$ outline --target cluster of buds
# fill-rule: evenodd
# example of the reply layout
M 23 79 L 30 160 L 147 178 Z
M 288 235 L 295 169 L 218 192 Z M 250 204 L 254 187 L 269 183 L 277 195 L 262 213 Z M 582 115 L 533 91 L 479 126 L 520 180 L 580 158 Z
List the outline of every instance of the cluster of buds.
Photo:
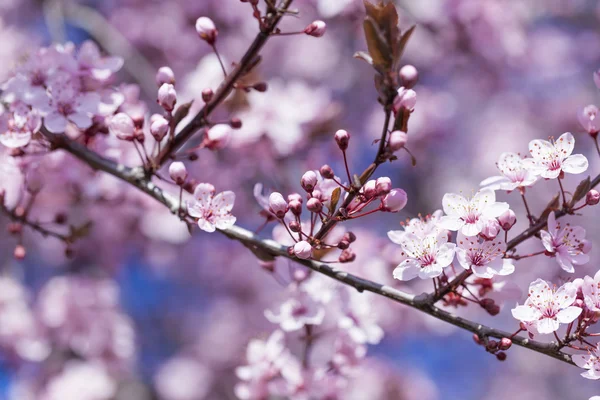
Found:
M 376 211 L 391 212 L 397 212 L 403 209 L 407 203 L 407 194 L 403 189 L 397 188 L 392 188 L 392 184 L 390 178 L 386 177 L 381 177 L 374 180 L 368 180 L 360 190 L 354 201 L 346 210 L 348 216 L 352 216 L 363 210 L 369 205 L 379 201 L 379 205 Z
M 473 339 L 477 345 L 485 346 L 486 351 L 492 354 L 494 354 L 499 361 L 504 361 L 507 357 L 506 351 L 512 346 L 512 340 L 505 337 L 498 341 L 493 339 L 489 339 L 486 337 L 481 338 L 477 333 L 473 334 Z

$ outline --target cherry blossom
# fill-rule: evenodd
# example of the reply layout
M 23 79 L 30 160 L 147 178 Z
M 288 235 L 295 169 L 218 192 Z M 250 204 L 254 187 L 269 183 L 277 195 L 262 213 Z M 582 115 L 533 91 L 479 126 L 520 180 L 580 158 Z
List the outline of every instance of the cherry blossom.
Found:
M 469 200 L 459 194 L 449 193 L 444 195 L 442 202 L 444 211 L 447 215 L 440 218 L 439 223 L 439 227 L 453 231 L 460 231 L 466 236 L 474 236 L 480 233 L 489 220 L 495 219 L 509 209 L 509 205 L 504 202 L 496 202 L 495 191 L 488 189 L 483 189 L 478 192 Z
M 42 397 L 45 400 L 59 400 L 73 398 L 84 400 L 109 400 L 113 398 L 117 390 L 117 381 L 111 377 L 104 368 L 100 365 L 78 361 L 70 361 L 59 375 L 52 379 L 48 385 L 46 392 Z
M 338 321 L 338 327 L 346 331 L 351 338 L 356 342 L 360 344 L 376 344 L 380 342 L 384 335 L 382 328 L 377 323 L 377 316 L 373 311 L 368 301 L 353 292 L 349 293 L 347 289 L 342 292 L 342 299 L 344 299 L 343 308 L 343 314 Z
M 476 237 L 466 237 L 459 231 L 457 239 L 456 256 L 461 266 L 467 270 L 471 269 L 475 276 L 483 278 L 491 278 L 496 275 L 508 275 L 514 272 L 515 268 L 511 260 L 502 258 L 506 250 L 506 245 L 503 240 L 480 240 Z
M 588 105 L 579 110 L 577 114 L 580 123 L 583 128 L 589 133 L 593 135 L 597 135 L 600 130 L 600 119 L 598 119 L 598 115 L 599 111 L 595 105 Z
M 279 324 L 282 330 L 286 332 L 295 331 L 302 328 L 306 325 L 321 325 L 325 316 L 325 311 L 324 307 L 309 296 L 306 292 L 300 291 L 284 302 L 279 307 L 277 311 L 265 310 L 265 316 L 270 322 Z
M 431 214 L 424 217 L 414 218 L 410 219 L 407 223 L 403 225 L 403 230 L 388 231 L 388 236 L 393 243 L 400 244 L 401 239 L 406 233 L 410 233 L 420 238 L 424 238 L 429 235 L 433 234 L 436 235 L 442 232 L 447 233 L 447 231 L 440 228 L 438 223 L 443 214 L 443 210 L 437 210 Z
M 198 226 L 203 230 L 207 232 L 213 232 L 217 229 L 227 229 L 234 225 L 236 218 L 231 213 L 235 200 L 235 194 L 231 191 L 226 191 L 215 195 L 215 189 L 213 185 L 206 183 L 199 183 L 194 192 L 195 203 L 188 202 L 188 212 L 190 216 L 198 219 Z
M 584 277 L 583 282 L 581 287 L 584 300 L 586 307 L 590 310 L 596 312 L 600 312 L 600 269 L 594 276 L 593 278 L 588 276 Z
M 500 176 L 493 176 L 482 181 L 480 185 L 485 188 L 496 190 L 504 190 L 511 191 L 517 188 L 523 188 L 532 186 L 539 178 L 531 171 L 527 168 L 522 157 L 515 153 L 505 152 L 500 155 L 499 161 L 496 164 L 501 174 Z
M 0 109 L 0 144 L 10 148 L 17 148 L 25 146 L 29 143 L 32 137 L 41 127 L 41 119 L 38 113 L 29 109 L 24 103 L 18 101 L 12 103 L 9 110 Z
M 600 379 L 600 345 L 596 348 L 591 351 L 586 355 L 580 354 L 576 354 L 572 355 L 572 361 L 579 367 L 588 370 L 582 373 L 581 372 L 581 376 L 587 379 L 596 380 Z
M 512 311 L 513 317 L 525 323 L 531 323 L 536 330 L 541 334 L 548 334 L 554 332 L 559 328 L 560 324 L 567 324 L 572 322 L 581 314 L 582 309 L 573 305 L 577 294 L 577 287 L 572 283 L 566 283 L 558 289 L 551 287 L 549 283 L 541 279 L 538 279 L 530 284 L 529 289 L 528 297 L 524 305 L 518 305 Z
M 548 231 L 542 230 L 540 232 L 542 243 L 547 251 L 556 257 L 556 259 L 561 268 L 567 272 L 573 273 L 574 269 L 573 265 L 579 265 L 587 263 L 590 255 L 586 254 L 590 249 L 586 245 L 585 236 L 586 232 L 582 227 L 576 226 L 573 227 L 568 223 L 563 227 L 560 222 L 556 220 L 555 213 L 553 212 L 548 215 Z
M 120 70 L 124 62 L 122 58 L 113 56 L 105 57 L 102 56 L 98 47 L 93 41 L 85 41 L 81 46 L 77 55 L 77 59 L 79 66 L 80 74 L 88 74 L 93 78 L 102 81 L 109 79 L 113 74 Z
M 554 142 L 543 140 L 534 140 L 529 143 L 529 151 L 533 158 L 523 159 L 524 166 L 533 173 L 547 179 L 555 179 L 563 172 L 573 174 L 578 174 L 587 170 L 588 166 L 588 161 L 586 157 L 580 154 L 571 155 L 574 148 L 575 140 L 572 134 L 568 132 L 563 134 Z
M 405 281 L 413 279 L 417 276 L 422 279 L 427 279 L 436 277 L 442 274 L 444 268 L 450 265 L 454 257 L 456 244 L 448 243 L 448 236 L 445 232 L 441 232 L 421 237 L 409 232 L 399 235 L 394 231 L 390 231 L 387 235 L 391 241 L 401 246 L 406 257 L 395 269 L 393 273 L 394 278 Z

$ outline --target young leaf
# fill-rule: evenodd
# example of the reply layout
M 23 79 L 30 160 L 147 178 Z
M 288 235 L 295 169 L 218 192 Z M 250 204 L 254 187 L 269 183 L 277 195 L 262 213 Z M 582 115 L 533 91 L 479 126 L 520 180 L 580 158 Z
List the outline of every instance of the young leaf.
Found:
M 579 183 L 573 195 L 570 205 L 572 207 L 580 200 L 584 198 L 589 191 L 591 187 L 591 181 L 589 175 L 588 177 Z

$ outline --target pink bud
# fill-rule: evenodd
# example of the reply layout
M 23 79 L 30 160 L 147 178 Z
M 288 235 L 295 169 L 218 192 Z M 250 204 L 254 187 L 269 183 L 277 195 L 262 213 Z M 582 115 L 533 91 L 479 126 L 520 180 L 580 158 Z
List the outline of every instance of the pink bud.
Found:
M 19 261 L 24 259 L 26 255 L 26 251 L 25 247 L 21 245 L 17 245 L 14 250 L 14 258 Z
M 301 230 L 301 224 L 296 221 L 292 221 L 289 223 L 289 227 L 292 232 L 300 232 Z
M 393 107 L 395 113 L 398 113 L 400 109 L 404 108 L 405 109 L 412 111 L 416 104 L 416 93 L 414 90 L 405 88 L 406 87 L 400 87 L 397 92 L 397 95 L 394 100 Z
M 363 195 L 366 199 L 370 199 L 376 196 L 377 195 L 376 184 L 376 180 L 368 180 L 364 185 L 361 190 L 361 191 Z
M 410 65 L 405 65 L 400 69 L 399 74 L 402 86 L 410 90 L 416 83 L 418 79 L 418 71 L 414 66 Z
M 209 103 L 212 98 L 214 94 L 213 90 L 211 88 L 207 88 L 202 91 L 202 98 L 205 103 Z
M 182 185 L 187 177 L 187 171 L 185 165 L 181 162 L 173 162 L 169 167 L 169 174 L 172 180 L 178 185 Z
M 321 191 L 317 189 L 314 189 L 311 194 L 311 197 L 322 201 L 323 199 L 323 195 Z
M 221 149 L 225 147 L 230 140 L 232 128 L 226 124 L 217 124 L 209 129 L 206 133 L 206 139 L 204 143 L 206 148 L 213 150 Z
M 351 243 L 355 241 L 356 241 L 356 235 L 352 232 L 347 232 L 343 235 L 343 239 L 341 240 L 345 240 Z
M 280 219 L 284 217 L 288 210 L 288 204 L 284 198 L 281 193 L 273 192 L 269 197 L 269 207 L 271 212 L 276 215 L 276 217 Z
M 304 29 L 304 33 L 311 36 L 316 37 L 320 37 L 324 35 L 326 30 L 326 23 L 320 20 L 316 20 L 310 24 Z
M 338 243 L 337 247 L 342 250 L 349 248 L 350 244 L 350 242 L 345 240 L 342 240 Z
M 505 361 L 507 357 L 506 353 L 502 352 L 499 352 L 496 354 L 496 358 L 500 361 Z
M 503 338 L 500 340 L 499 349 L 502 350 L 507 350 L 511 347 L 512 343 L 511 339 L 507 338 Z
M 600 70 L 598 70 L 593 73 L 593 79 L 595 84 L 598 89 L 600 89 Z
M 335 136 L 334 136 L 339 148 L 343 151 L 345 151 L 348 147 L 350 136 L 350 134 L 345 130 L 338 130 L 335 134 Z
M 316 198 L 312 198 L 307 201 L 307 209 L 312 212 L 317 213 L 321 212 L 323 207 L 323 206 L 322 202 L 318 199 Z
M 306 241 L 300 241 L 293 246 L 294 254 L 300 259 L 309 259 L 312 255 L 312 248 L 310 244 Z
M 172 111 L 177 101 L 177 94 L 173 85 L 165 83 L 165 84 L 161 85 L 158 91 L 158 97 L 157 101 L 160 106 L 167 111 Z
M 596 135 L 600 130 L 600 122 L 599 109 L 594 105 L 589 105 L 584 107 L 578 111 L 578 118 L 581 125 L 586 131 L 592 135 Z
M 407 195 L 405 191 L 401 189 L 392 189 L 384 198 L 382 202 L 383 206 L 382 210 L 389 212 L 397 212 L 401 210 L 406 206 L 407 202 Z
M 201 17 L 197 19 L 195 26 L 197 32 L 201 39 L 205 41 L 210 45 L 214 45 L 215 42 L 218 35 L 218 31 L 214 23 L 210 18 L 206 17 Z
M 239 129 L 242 127 L 242 123 L 241 119 L 237 118 L 238 117 L 234 117 L 230 119 L 229 124 L 233 129 Z
M 481 231 L 481 236 L 482 236 L 487 240 L 492 240 L 500 233 L 501 227 L 499 223 L 496 219 L 491 219 L 487 221 L 487 222 L 483 227 Z
M 173 72 L 171 68 L 166 66 L 160 68 L 159 69 L 156 75 L 156 82 L 158 86 L 159 87 L 166 83 L 169 84 L 174 85 L 175 83 L 175 77 Z
M 376 195 L 379 196 L 383 196 L 387 194 L 391 191 L 392 187 L 392 183 L 390 178 L 388 177 L 381 177 L 376 180 Z
M 268 90 L 268 84 L 265 82 L 258 82 L 251 87 L 258 92 L 264 93 L 265 92 Z
M 405 146 L 407 142 L 408 138 L 408 136 L 406 132 L 401 131 L 397 130 L 392 132 L 389 137 L 389 146 L 393 153 L 399 150 Z
M 308 171 L 302 176 L 301 181 L 301 186 L 309 193 L 311 193 L 316 185 L 318 180 L 317 176 L 315 172 L 311 170 L 312 171 Z
M 599 203 L 600 201 L 600 194 L 597 190 L 593 189 L 591 189 L 586 195 L 586 204 L 589 205 L 595 205 Z
M 320 169 L 320 173 L 324 179 L 333 179 L 334 177 L 334 173 L 332 169 L 329 165 L 323 165 Z
M 150 127 L 150 131 L 155 140 L 159 143 L 165 137 L 169 130 L 169 122 L 165 118 L 161 116 L 156 116 L 151 123 Z
M 118 139 L 132 141 L 135 137 L 135 128 L 133 120 L 125 113 L 119 113 L 109 118 L 108 125 L 110 134 L 116 135 Z
M 302 205 L 303 200 L 302 196 L 298 193 L 291 193 L 293 194 L 289 194 L 287 198 L 288 202 L 297 201 L 301 203 Z
M 515 225 L 516 221 L 516 216 L 513 210 L 509 209 L 502 214 L 497 218 L 499 223 L 503 230 L 507 231 L 509 230 Z
M 338 259 L 339 262 L 344 263 L 352 262 L 356 259 L 356 255 L 350 248 L 346 248 L 348 249 L 343 250 L 340 255 Z
M 302 204 L 301 202 L 296 200 L 293 200 L 288 203 L 289 208 L 295 216 L 300 216 L 302 212 Z

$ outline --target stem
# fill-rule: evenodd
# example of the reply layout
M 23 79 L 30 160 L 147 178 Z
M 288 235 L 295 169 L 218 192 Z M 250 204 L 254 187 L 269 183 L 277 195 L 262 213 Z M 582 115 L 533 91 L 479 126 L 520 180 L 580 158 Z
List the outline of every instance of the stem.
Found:
M 600 156 L 600 146 L 598 142 L 598 135 L 594 136 L 596 137 L 593 137 L 594 144 L 599 156 Z
M 343 151 L 342 150 L 343 156 L 345 168 L 347 174 L 349 185 L 351 185 L 352 187 L 353 182 L 352 177 L 350 173 L 348 164 L 347 159 L 346 151 L 344 150 Z
M 216 44 L 217 43 L 211 45 L 211 46 L 219 62 L 223 73 L 225 78 L 227 78 L 227 72 L 221 57 L 220 54 L 217 49 Z
M 530 224 L 530 226 L 534 224 L 535 223 L 535 219 L 532 214 L 529 208 L 528 203 L 526 199 L 524 191 L 521 191 L 521 196 L 526 210 L 527 216 L 529 220 Z
M 560 188 L 561 194 L 562 192 L 563 203 L 563 207 L 565 207 L 567 206 L 567 202 L 565 193 L 561 180 L 560 176 L 557 180 Z

